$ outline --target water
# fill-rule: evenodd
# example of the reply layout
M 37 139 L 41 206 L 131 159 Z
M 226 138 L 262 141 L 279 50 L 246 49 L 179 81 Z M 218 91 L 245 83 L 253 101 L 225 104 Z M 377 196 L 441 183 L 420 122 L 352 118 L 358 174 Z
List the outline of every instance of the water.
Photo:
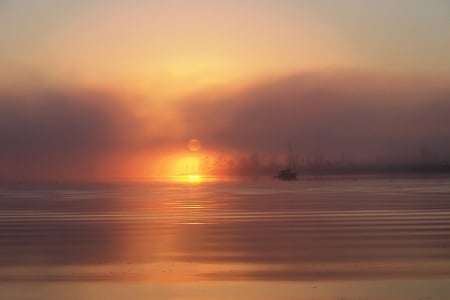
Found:
M 133 184 L 73 185 L 13 185 L 0 187 L 0 299 L 211 299 L 314 299 L 318 300 L 351 299 L 403 300 L 416 299 L 450 299 L 450 178 L 343 179 L 335 178 L 319 180 L 304 179 L 294 182 L 279 182 L 271 179 L 197 183 L 158 182 Z

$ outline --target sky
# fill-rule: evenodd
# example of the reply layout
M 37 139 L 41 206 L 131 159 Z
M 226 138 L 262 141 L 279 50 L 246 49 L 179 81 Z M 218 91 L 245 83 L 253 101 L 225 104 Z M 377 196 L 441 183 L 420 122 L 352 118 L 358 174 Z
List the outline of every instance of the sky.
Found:
M 140 177 L 155 174 L 173 174 L 186 169 L 191 156 L 227 156 L 258 152 L 269 154 L 284 153 L 287 142 L 293 143 L 299 155 L 320 154 L 332 158 L 348 156 L 361 161 L 408 161 L 430 157 L 441 162 L 450 160 L 450 22 L 450 3 L 445 0 L 356 1 L 246 0 L 211 1 L 201 0 L 108 1 L 28 0 L 0 0 L 0 165 L 0 180 L 97 179 L 115 174 L 119 177 Z M 201 141 L 202 149 L 192 154 L 186 145 L 193 137 Z

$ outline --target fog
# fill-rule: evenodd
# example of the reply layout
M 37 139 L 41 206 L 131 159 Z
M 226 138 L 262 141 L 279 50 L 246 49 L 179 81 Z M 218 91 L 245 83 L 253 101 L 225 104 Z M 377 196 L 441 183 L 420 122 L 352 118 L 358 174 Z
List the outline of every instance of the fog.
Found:
M 112 172 L 124 172 L 131 158 L 148 156 L 149 168 L 162 156 L 177 151 L 186 151 L 186 143 L 191 138 L 199 138 L 203 146 L 201 155 L 221 155 L 236 156 L 257 153 L 268 156 L 284 157 L 289 142 L 299 158 L 320 157 L 325 160 L 382 163 L 429 163 L 448 164 L 450 159 L 450 86 L 447 81 L 434 78 L 345 72 L 330 73 L 305 73 L 269 80 L 263 80 L 234 91 L 212 90 L 188 96 L 166 105 L 159 105 L 153 100 L 137 101 L 137 99 L 116 96 L 113 92 L 99 91 L 83 88 L 25 88 L 21 91 L 4 89 L 0 93 L 0 179 L 7 180 L 87 178 L 100 178 Z
M 352 73 L 331 73 L 329 74 L 302 74 L 276 80 L 263 82 L 226 97 L 212 96 L 194 97 L 180 106 L 182 119 L 200 139 L 206 141 L 214 148 L 226 151 L 263 152 L 286 152 L 288 143 L 292 143 L 298 155 L 320 154 L 332 158 L 345 156 L 354 160 L 384 160 L 418 159 L 424 156 L 438 160 L 449 160 L 450 156 L 450 86 L 444 82 L 439 83 L 426 78 L 411 78 Z

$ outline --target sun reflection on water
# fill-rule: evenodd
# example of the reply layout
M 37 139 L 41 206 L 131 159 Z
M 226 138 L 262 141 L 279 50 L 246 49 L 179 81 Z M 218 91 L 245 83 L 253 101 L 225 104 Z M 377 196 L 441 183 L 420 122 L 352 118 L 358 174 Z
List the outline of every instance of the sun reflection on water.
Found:
M 202 176 L 198 174 L 189 174 L 187 175 L 182 175 L 174 176 L 170 179 L 175 182 L 182 183 L 194 184 L 198 184 L 202 183 L 204 179 L 203 176 Z

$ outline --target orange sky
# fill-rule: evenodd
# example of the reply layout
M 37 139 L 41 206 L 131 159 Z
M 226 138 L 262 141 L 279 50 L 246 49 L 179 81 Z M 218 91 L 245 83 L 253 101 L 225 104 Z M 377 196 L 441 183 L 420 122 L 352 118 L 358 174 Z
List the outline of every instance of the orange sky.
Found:
M 159 99 L 171 98 L 206 87 L 224 84 L 238 84 L 263 77 L 315 70 L 346 69 L 361 69 L 416 72 L 421 71 L 448 72 L 450 68 L 446 53 L 450 52 L 450 19 L 442 11 L 449 7 L 442 1 L 423 2 L 413 1 L 400 1 L 396 4 L 383 3 L 377 4 L 346 0 L 337 7 L 334 2 L 320 1 L 315 5 L 306 1 L 176 1 L 81 1 L 74 3 L 67 1 L 40 0 L 32 3 L 18 3 L 10 0 L 2 4 L 0 38 L 6 48 L 0 59 L 0 63 L 16 72 L 29 71 L 62 83 L 116 86 L 131 90 L 138 90 Z M 3 77 L 12 77 L 9 70 Z
M 55 8 L 50 6 L 51 1 L 41 1 L 41 5 L 6 4 L 6 12 L 23 14 L 23 23 L 11 19 L 13 33 L 10 28 L 6 33 L 19 47 L 10 46 L 6 55 L 9 64 L 30 67 L 36 71 L 59 81 L 80 82 L 84 84 L 106 86 L 118 86 L 132 90 L 138 90 L 159 99 L 171 98 L 206 87 L 224 84 L 237 84 L 257 78 L 305 70 L 311 70 L 342 67 L 353 67 L 358 64 L 358 56 L 332 28 L 305 12 L 299 11 L 298 15 L 292 15 L 285 7 L 264 1 L 258 4 L 254 2 L 166 1 L 143 2 L 95 1 L 91 4 L 77 5 L 64 3 Z M 28 17 L 35 17 L 40 24 L 28 24 Z
M 2 124 L 5 135 L 0 143 L 4 148 L 0 158 L 6 165 L 17 166 L 17 160 L 23 163 L 13 174 L 36 174 L 43 166 L 33 160 L 33 152 L 43 156 L 50 177 L 72 168 L 84 173 L 93 166 L 104 173 L 120 173 L 125 165 L 129 176 L 157 173 L 161 166 L 168 173 L 184 173 L 190 154 L 185 144 L 192 138 L 199 138 L 206 145 L 199 156 L 249 152 L 259 149 L 266 152 L 279 152 L 286 140 L 304 140 L 301 152 L 325 151 L 334 143 L 340 152 L 353 151 L 322 129 L 323 118 L 346 120 L 340 108 L 350 103 L 349 116 L 361 102 L 369 121 L 369 112 L 381 114 L 376 118 L 385 118 L 388 111 L 399 111 L 401 123 L 410 124 L 419 103 L 439 112 L 440 99 L 447 95 L 450 75 L 450 23 L 448 2 L 439 0 L 423 2 L 418 0 L 380 1 L 303 1 L 245 0 L 213 1 L 199 0 L 67 1 L 45 0 L 23 2 L 6 0 L 0 3 L 0 88 L 0 112 L 5 116 Z M 443 124 L 423 123 L 426 128 L 410 130 L 423 133 L 422 137 L 407 137 L 405 132 L 394 133 L 405 137 L 398 149 L 432 143 L 436 153 L 445 152 L 446 147 L 438 141 L 448 134 Z M 373 137 L 370 151 L 361 146 L 358 151 L 368 155 L 381 150 L 386 141 Z M 302 122 L 303 129 L 284 134 Z M 376 135 L 390 136 L 389 129 L 380 130 Z M 288 103 L 290 110 L 276 103 Z M 279 117 L 287 113 L 293 114 L 290 118 Z M 267 136 L 266 145 L 259 136 Z M 66 161 L 76 161 L 74 168 Z M 400 109 L 407 102 L 409 107 Z M 161 157 L 158 164 L 154 157 Z M 315 114 L 316 120 L 308 117 Z

